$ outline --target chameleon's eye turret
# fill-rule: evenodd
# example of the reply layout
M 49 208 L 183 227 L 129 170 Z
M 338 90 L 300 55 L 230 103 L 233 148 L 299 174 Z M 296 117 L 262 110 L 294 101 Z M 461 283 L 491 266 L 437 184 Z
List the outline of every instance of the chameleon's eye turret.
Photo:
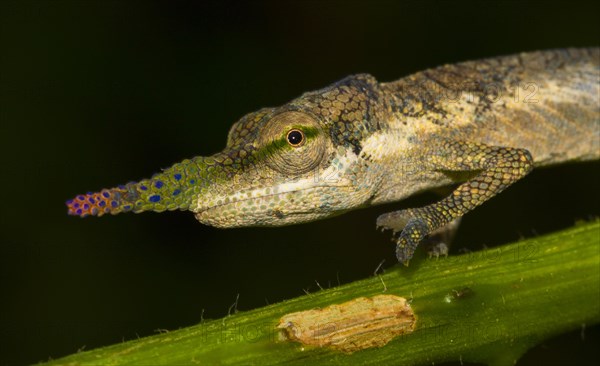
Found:
M 285 111 L 274 116 L 266 124 L 258 140 L 259 157 L 269 166 L 276 171 L 287 176 L 298 176 L 314 169 L 320 164 L 327 148 L 327 140 L 323 128 L 315 118 L 309 114 L 297 111 Z
M 287 134 L 287 140 L 289 144 L 293 147 L 299 147 L 303 145 L 305 141 L 306 138 L 304 134 L 305 133 L 298 129 L 291 129 Z

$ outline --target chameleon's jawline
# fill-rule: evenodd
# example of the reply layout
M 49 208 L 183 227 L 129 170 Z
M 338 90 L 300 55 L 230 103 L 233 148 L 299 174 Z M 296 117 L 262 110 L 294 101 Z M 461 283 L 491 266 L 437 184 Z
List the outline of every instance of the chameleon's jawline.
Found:
M 294 206 L 294 195 L 299 197 L 314 194 L 323 194 L 323 190 L 345 189 L 350 191 L 351 185 L 316 185 L 306 188 L 296 189 L 235 200 L 231 200 L 232 196 L 228 196 L 229 202 L 203 207 L 195 211 L 195 216 L 201 223 L 218 228 L 227 228 L 257 226 L 282 226 L 313 221 L 323 218 L 334 216 L 346 211 L 342 209 L 332 210 L 332 206 L 321 207 L 309 205 L 302 205 Z M 244 212 L 244 207 L 238 206 L 246 204 L 246 214 L 233 220 L 228 220 L 227 211 Z M 272 206 L 260 205 L 265 199 L 279 197 L 280 206 Z M 255 208 L 254 212 L 250 208 Z

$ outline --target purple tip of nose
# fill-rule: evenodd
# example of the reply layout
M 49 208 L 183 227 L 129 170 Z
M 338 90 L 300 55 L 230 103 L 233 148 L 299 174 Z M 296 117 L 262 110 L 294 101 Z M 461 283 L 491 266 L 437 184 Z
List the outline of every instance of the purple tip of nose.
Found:
M 91 216 L 101 216 L 106 213 L 110 213 L 112 210 L 106 210 L 109 205 L 115 209 L 119 206 L 118 202 L 113 200 L 108 200 L 107 196 L 111 197 L 107 190 L 96 193 L 91 193 L 84 195 L 79 195 L 72 199 L 66 201 L 65 203 L 68 208 L 68 214 L 70 215 L 82 217 Z

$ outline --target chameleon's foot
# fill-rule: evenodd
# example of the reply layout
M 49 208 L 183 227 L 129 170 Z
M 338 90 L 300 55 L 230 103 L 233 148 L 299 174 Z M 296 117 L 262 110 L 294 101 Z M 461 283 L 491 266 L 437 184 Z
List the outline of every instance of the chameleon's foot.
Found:
M 413 256 L 415 250 L 425 236 L 429 232 L 429 228 L 424 220 L 414 217 L 410 209 L 387 213 L 379 216 L 377 220 L 377 228 L 384 230 L 392 230 L 394 237 L 392 240 L 396 242 L 396 256 L 398 261 L 408 266 L 409 261 Z M 401 231 L 399 235 L 396 234 Z
M 397 240 L 396 253 L 397 260 L 407 266 L 408 266 L 409 261 L 413 256 L 415 250 L 420 243 L 430 230 L 424 220 L 416 218 L 410 219 Z
M 426 245 L 429 257 L 447 256 L 450 244 L 460 224 L 460 218 L 454 220 L 444 226 L 433 231 L 431 231 L 426 219 L 416 216 L 414 210 L 408 209 L 384 214 L 378 217 L 377 222 L 377 227 L 386 230 L 392 230 L 397 244 L 396 251 L 396 255 L 399 261 L 405 265 L 407 265 L 418 245 L 422 243 Z M 400 235 L 395 234 L 401 231 Z
M 419 244 L 430 231 L 428 226 L 425 221 L 412 215 L 411 210 L 403 210 L 384 214 L 378 217 L 377 222 L 377 227 L 384 230 L 388 229 L 393 231 L 396 243 L 396 256 L 398 261 L 408 266 L 409 261 L 413 256 L 415 250 Z M 395 235 L 401 230 L 400 235 Z

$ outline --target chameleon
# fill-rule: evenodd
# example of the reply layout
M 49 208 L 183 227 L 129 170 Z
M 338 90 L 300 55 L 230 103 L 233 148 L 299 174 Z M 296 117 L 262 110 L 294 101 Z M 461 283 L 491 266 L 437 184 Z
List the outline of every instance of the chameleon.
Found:
M 327 218 L 352 210 L 401 200 L 424 191 L 450 187 L 454 190 L 444 198 L 429 205 L 386 213 L 377 218 L 377 227 L 392 231 L 398 261 L 407 265 L 418 245 L 434 233 L 450 227 L 464 215 L 527 175 L 531 169 L 565 163 L 600 159 L 600 48 L 594 47 L 546 50 L 444 65 L 416 73 L 392 82 L 379 82 L 369 74 L 351 75 L 320 90 L 305 93 L 282 106 L 262 109 L 244 116 L 230 128 L 225 149 L 211 156 L 186 159 L 146 179 L 77 196 L 66 202 L 69 214 L 82 217 L 129 212 L 180 210 L 192 211 L 200 223 L 220 228 L 291 225 Z

